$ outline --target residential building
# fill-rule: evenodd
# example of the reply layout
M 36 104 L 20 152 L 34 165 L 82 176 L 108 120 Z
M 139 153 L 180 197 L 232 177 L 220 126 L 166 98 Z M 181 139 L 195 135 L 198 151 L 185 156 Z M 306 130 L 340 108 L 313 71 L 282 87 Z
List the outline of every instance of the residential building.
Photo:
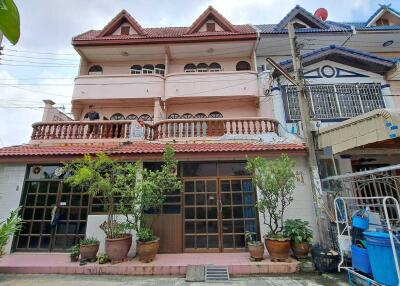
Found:
M 252 25 L 234 25 L 210 6 L 189 27 L 167 28 L 144 28 L 126 11 L 121 12 L 99 31 L 91 30 L 73 38 L 72 44 L 82 58 L 72 97 L 73 119 L 68 118 L 53 107 L 53 102 L 47 100 L 42 122 L 34 123 L 30 144 L 0 149 L 1 182 L 7 205 L 1 209 L 1 217 L 5 217 L 8 211 L 21 204 L 24 228 L 14 239 L 11 251 L 64 251 L 85 235 L 101 237 L 100 223 L 105 219 L 103 206 L 99 198 L 86 196 L 80 188 L 72 188 L 63 183 L 59 167 L 65 161 L 102 151 L 115 158 L 130 161 L 143 160 L 145 168 L 156 168 L 166 143 L 172 144 L 179 162 L 179 175 L 184 182 L 184 192 L 170 195 L 153 226 L 156 234 L 161 237 L 160 253 L 198 252 L 222 252 L 243 251 L 245 247 L 244 232 L 248 230 L 262 235 L 266 233 L 260 216 L 254 208 L 257 194 L 249 175 L 244 169 L 246 158 L 257 156 L 276 158 L 284 152 L 296 161 L 297 182 L 294 201 L 287 217 L 301 217 L 310 221 L 316 227 L 312 198 L 306 164 L 306 148 L 300 140 L 285 138 L 270 110 L 257 71 L 255 47 L 257 34 Z M 51 226 L 51 214 L 54 207 L 58 207 L 62 218 L 57 226 Z

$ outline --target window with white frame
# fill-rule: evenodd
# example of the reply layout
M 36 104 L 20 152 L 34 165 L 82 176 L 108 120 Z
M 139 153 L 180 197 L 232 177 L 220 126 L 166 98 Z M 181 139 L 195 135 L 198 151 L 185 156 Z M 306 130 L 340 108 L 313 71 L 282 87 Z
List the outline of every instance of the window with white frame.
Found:
M 324 84 L 310 85 L 306 86 L 306 94 L 309 101 L 310 111 L 310 117 L 317 120 L 334 120 L 351 118 L 376 109 L 385 108 L 385 106 L 381 90 L 381 84 L 377 83 L 347 84 Z M 293 121 L 300 120 L 300 111 L 296 86 L 284 86 L 282 90 L 284 98 L 285 106 L 288 120 Z

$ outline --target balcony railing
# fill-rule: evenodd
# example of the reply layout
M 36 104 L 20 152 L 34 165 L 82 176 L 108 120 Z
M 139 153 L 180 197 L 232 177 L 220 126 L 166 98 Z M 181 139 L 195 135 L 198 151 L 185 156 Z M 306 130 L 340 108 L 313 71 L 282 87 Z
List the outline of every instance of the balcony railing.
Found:
M 261 134 L 269 132 L 278 132 L 278 122 L 274 119 L 254 117 L 256 118 L 234 118 L 230 119 L 222 118 L 207 118 L 189 119 L 167 120 L 160 121 L 154 124 L 145 123 L 143 128 L 137 129 L 137 124 L 133 125 L 134 121 L 121 120 L 99 121 L 80 121 L 42 122 L 33 124 L 32 140 L 70 140 L 93 139 L 142 139 L 151 141 L 156 140 L 169 139 L 173 140 L 188 139 L 220 137 L 226 135 L 252 135 Z

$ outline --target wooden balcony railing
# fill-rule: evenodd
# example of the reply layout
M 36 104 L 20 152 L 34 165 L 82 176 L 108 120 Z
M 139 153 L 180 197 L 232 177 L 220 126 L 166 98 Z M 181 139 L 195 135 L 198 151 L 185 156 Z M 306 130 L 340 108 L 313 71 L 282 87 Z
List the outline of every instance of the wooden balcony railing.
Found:
M 71 121 L 49 122 L 42 122 L 33 124 L 32 140 L 53 140 L 98 139 L 119 139 L 140 138 L 151 141 L 165 139 L 190 139 L 210 137 L 220 137 L 224 135 L 251 135 L 260 134 L 268 132 L 278 132 L 278 123 L 276 120 L 267 118 L 244 118 L 240 119 L 236 118 L 231 119 L 221 118 L 198 118 L 194 119 L 163 120 L 153 124 L 145 123 L 143 129 L 137 134 L 130 134 L 132 121 L 121 120 L 105 121 Z
M 42 122 L 33 124 L 33 132 L 31 138 L 33 140 L 46 140 L 59 139 L 63 140 L 70 139 L 106 139 L 125 138 L 129 138 L 130 127 L 131 121 L 119 120 L 121 121 L 69 121 L 47 122 Z
M 260 134 L 268 132 L 278 132 L 278 123 L 275 119 L 261 118 L 226 119 L 224 118 L 200 118 L 196 119 L 164 120 L 151 125 L 146 126 L 145 131 L 145 138 L 149 140 L 170 139 L 188 138 L 219 137 L 225 135 L 251 135 Z

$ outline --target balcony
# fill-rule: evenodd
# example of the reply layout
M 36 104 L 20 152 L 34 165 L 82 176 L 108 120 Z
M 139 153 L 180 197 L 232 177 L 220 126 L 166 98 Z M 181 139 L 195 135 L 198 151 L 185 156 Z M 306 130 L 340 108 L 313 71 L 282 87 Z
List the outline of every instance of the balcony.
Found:
M 176 98 L 194 97 L 233 96 L 258 96 L 257 77 L 256 72 L 250 71 L 238 71 L 224 72 L 217 72 L 177 73 L 166 76 L 165 85 L 165 99 Z
M 73 93 L 72 101 L 89 100 L 117 99 L 154 98 L 160 98 L 164 96 L 164 80 L 161 75 L 153 74 L 148 74 L 144 75 L 140 74 L 129 74 L 125 75 L 89 75 L 79 76 L 75 78 L 75 83 Z
M 48 122 L 41 122 L 33 124 L 33 132 L 31 138 L 32 143 L 52 142 L 57 143 L 84 143 L 96 141 L 117 141 L 142 140 L 152 141 L 163 140 L 195 140 L 199 139 L 203 140 L 220 138 L 227 134 L 227 140 L 229 140 L 229 136 L 255 135 L 270 132 L 278 133 L 278 122 L 274 119 L 254 117 L 256 118 L 209 118 L 166 120 L 160 121 L 154 124 L 149 124 L 145 123 L 143 127 L 139 126 L 136 121 L 119 120 L 101 121 L 70 121 Z

